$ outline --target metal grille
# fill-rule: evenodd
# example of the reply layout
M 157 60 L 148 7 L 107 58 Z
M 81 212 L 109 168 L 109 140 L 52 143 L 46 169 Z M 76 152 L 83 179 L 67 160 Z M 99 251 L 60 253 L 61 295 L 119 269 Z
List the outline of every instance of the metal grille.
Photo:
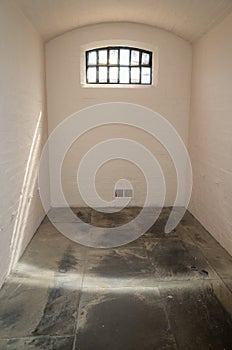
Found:
M 104 47 L 86 51 L 86 82 L 89 84 L 119 84 L 152 85 L 152 52 L 133 47 L 115 46 L 110 47 Z

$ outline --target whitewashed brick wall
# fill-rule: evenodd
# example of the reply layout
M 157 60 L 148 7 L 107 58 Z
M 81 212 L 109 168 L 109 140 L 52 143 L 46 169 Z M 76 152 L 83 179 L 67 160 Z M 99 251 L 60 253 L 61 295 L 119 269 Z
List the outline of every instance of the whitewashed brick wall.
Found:
M 1 195 L 0 202 L 0 287 L 9 272 L 10 266 L 15 263 L 32 237 L 44 216 L 39 197 L 37 179 L 37 170 L 42 146 L 47 136 L 47 124 L 45 108 L 44 67 L 44 48 L 42 40 L 31 24 L 17 8 L 9 1 L 2 1 L 0 5 L 0 122 L 0 191 Z M 39 122 L 40 112 L 42 115 Z

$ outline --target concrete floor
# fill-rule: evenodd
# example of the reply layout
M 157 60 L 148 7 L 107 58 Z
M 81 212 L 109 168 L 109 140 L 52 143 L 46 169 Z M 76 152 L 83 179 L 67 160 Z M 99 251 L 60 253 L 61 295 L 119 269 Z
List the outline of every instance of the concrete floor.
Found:
M 165 208 L 156 224 L 138 240 L 120 248 L 103 250 L 83 247 L 70 241 L 58 232 L 46 218 L 43 222 L 16 268 L 0 292 L 0 350 L 30 350 L 34 349 L 71 350 L 218 350 L 232 350 L 232 259 L 196 220 L 187 212 L 175 231 L 170 234 L 164 234 L 163 229 L 170 210 Z M 88 209 L 76 209 L 76 213 L 85 221 L 104 226 L 114 226 L 132 216 L 136 209 L 128 208 L 120 215 L 103 215 Z

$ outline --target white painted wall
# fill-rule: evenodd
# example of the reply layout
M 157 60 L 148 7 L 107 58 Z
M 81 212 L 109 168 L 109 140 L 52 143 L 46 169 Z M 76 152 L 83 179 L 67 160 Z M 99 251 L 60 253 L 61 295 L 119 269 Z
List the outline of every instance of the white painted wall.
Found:
M 191 74 L 191 45 L 184 40 L 166 31 L 144 25 L 124 23 L 111 23 L 85 27 L 71 31 L 48 42 L 46 46 L 47 99 L 48 105 L 49 127 L 50 132 L 61 122 L 71 114 L 84 108 L 97 104 L 108 102 L 126 102 L 139 104 L 157 111 L 171 122 L 187 144 L 188 133 Z M 102 41 L 110 43 L 114 41 L 129 41 L 143 43 L 144 47 L 155 47 L 159 52 L 158 73 L 158 86 L 134 88 L 88 88 L 81 85 L 81 72 L 80 72 L 82 48 L 96 41 Z M 88 149 L 97 143 L 111 137 L 126 137 L 131 138 L 143 144 L 155 154 L 163 169 L 165 176 L 167 188 L 166 205 L 173 204 L 176 192 L 176 176 L 174 167 L 167 153 L 161 145 L 147 134 L 136 129 L 124 126 L 106 126 L 92 131 L 83 136 L 73 146 L 68 153 L 63 166 L 62 179 L 63 186 L 66 197 L 70 204 L 75 206 L 84 205 L 76 186 L 76 172 L 79 162 Z M 135 197 L 130 205 L 143 205 L 145 189 L 145 182 L 141 173 L 129 163 L 115 160 L 102 167 L 98 174 L 96 184 L 97 188 L 104 199 L 113 200 L 114 184 L 121 177 L 128 177 L 135 189 Z M 53 206 L 59 206 L 63 203 L 58 203 L 55 198 L 55 190 L 52 180 L 52 169 L 50 169 L 51 177 L 51 197 Z
M 39 197 L 37 181 L 37 168 L 42 145 L 46 137 L 47 131 L 45 107 L 44 70 L 44 47 L 41 39 L 30 23 L 11 1 L 6 0 L 0 2 L 0 124 L 0 165 L 1 169 L 0 176 L 1 197 L 0 206 L 0 287 L 8 273 L 10 268 L 17 260 L 31 238 L 44 216 Z
M 232 139 L 232 23 L 232 13 L 224 21 L 199 40 L 193 44 L 193 63 L 192 86 L 191 113 L 189 148 L 193 167 L 194 181 L 192 200 L 190 206 L 190 210 L 193 214 L 220 243 L 225 248 L 232 254 Z

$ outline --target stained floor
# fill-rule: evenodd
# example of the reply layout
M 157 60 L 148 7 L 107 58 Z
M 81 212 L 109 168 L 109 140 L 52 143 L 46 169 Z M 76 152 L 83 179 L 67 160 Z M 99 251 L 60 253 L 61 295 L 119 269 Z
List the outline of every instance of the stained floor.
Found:
M 158 220 L 144 235 L 133 242 L 119 248 L 109 249 L 100 249 L 88 248 L 69 241 L 54 228 L 47 218 L 42 223 L 14 272 L 9 278 L 0 292 L 0 350 L 37 350 L 41 349 L 54 350 L 232 350 L 232 259 L 188 211 L 178 226 L 171 234 L 164 234 L 164 226 L 170 212 L 170 208 L 164 208 Z M 73 210 L 83 220 L 96 226 L 111 227 L 128 221 L 138 213 L 138 208 L 127 208 L 120 214 L 101 214 L 86 207 Z M 61 222 L 66 219 L 62 209 L 56 213 Z

